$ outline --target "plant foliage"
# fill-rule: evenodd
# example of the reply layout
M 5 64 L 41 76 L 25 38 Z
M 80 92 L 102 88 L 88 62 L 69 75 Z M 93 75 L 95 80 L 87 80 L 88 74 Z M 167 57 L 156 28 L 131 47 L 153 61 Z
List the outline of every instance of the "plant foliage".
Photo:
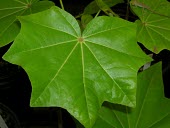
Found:
M 100 12 L 100 7 L 102 6 L 99 7 L 97 3 L 96 4 L 96 0 L 93 1 L 86 6 L 84 10 L 83 14 L 94 14 L 98 12 L 99 10 Z M 111 7 L 119 3 L 123 3 L 123 0 L 104 0 L 101 2 L 105 3 L 108 7 Z M 100 1 L 102 0 L 98 0 Z M 99 4 L 101 5 L 103 4 Z
M 87 128 L 111 128 L 115 127 L 119 128 L 126 127 L 138 128 L 157 127 L 166 128 L 170 126 L 169 119 L 170 106 L 169 101 L 163 97 L 161 73 L 160 69 L 161 65 L 160 63 L 137 75 L 140 67 L 151 60 L 140 48 L 137 44 L 137 40 L 152 51 L 157 53 L 164 49 L 169 49 L 170 33 L 170 27 L 169 23 L 170 17 L 169 11 L 170 3 L 165 0 L 155 0 L 154 3 L 148 0 L 132 0 L 130 3 L 131 10 L 140 18 L 135 23 L 121 19 L 116 13 L 112 11 L 112 7 L 117 4 L 123 2 L 123 0 L 96 0 L 87 5 L 82 14 L 78 15 L 78 20 L 65 11 L 61 1 L 60 2 L 63 8 L 62 10 L 49 1 L 29 0 L 0 0 L 0 47 L 14 41 L 11 47 L 2 58 L 9 62 L 21 66 L 27 73 L 32 84 L 31 107 L 45 107 L 56 106 L 64 108 L 82 124 Z M 106 16 L 99 16 L 101 9 Z M 165 107 L 162 111 L 161 107 Z M 104 102 L 104 106 L 101 107 Z
M 139 5 L 133 6 L 132 4 L 131 7 L 137 16 L 141 19 L 136 21 L 137 25 L 137 40 L 143 44 L 150 50 L 156 53 L 159 53 L 161 50 L 166 49 L 170 49 L 170 7 L 170 2 L 169 2 L 165 0 L 154 0 L 154 2 L 150 0 L 137 0 Z
M 31 106 L 59 106 L 66 109 L 76 118 L 87 127 L 91 127 L 94 123 L 101 105 L 105 101 L 131 106 L 135 107 L 136 81 L 136 75 L 139 68 L 145 63 L 150 60 L 140 49 L 135 40 L 135 24 L 129 22 L 118 18 L 105 17 L 105 16 L 96 18 L 91 21 L 83 32 L 82 35 L 76 19 L 75 20 L 71 15 L 57 7 L 54 7 L 49 10 L 35 14 L 19 18 L 22 26 L 21 32 L 16 39 L 10 50 L 5 54 L 4 59 L 10 62 L 21 66 L 25 69 L 29 76 L 31 81 L 33 90 L 32 91 Z
M 136 108 L 129 108 L 129 107 L 112 104 L 106 103 L 102 108 L 100 111 L 99 117 L 96 122 L 96 123 L 93 128 L 123 128 L 169 128 L 170 126 L 170 100 L 166 98 L 165 99 L 163 87 L 161 67 L 161 63 L 159 63 L 154 65 L 150 68 L 139 74 L 138 78 L 137 95 L 137 99 Z
M 20 24 L 17 19 L 17 16 L 26 15 L 34 13 L 45 10 L 55 5 L 52 2 L 48 1 L 30 0 L 1 0 L 0 3 L 0 47 L 1 47 L 9 43 L 15 39 L 15 38 L 18 34 L 20 30 Z

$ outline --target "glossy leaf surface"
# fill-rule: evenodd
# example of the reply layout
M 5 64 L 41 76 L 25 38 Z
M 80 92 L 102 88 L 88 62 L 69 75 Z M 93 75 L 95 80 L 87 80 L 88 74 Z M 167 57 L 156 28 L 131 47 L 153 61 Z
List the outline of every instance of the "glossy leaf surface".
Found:
M 139 19 L 141 19 L 136 21 L 137 25 L 137 40 L 143 44 L 150 50 L 156 53 L 158 53 L 163 49 L 170 49 L 170 7 L 170 2 L 169 2 L 165 0 L 153 0 L 155 1 L 147 0 L 136 0 L 138 4 L 134 5 L 130 5 L 132 9 L 139 18 Z
M 106 104 L 106 106 L 102 107 L 99 117 L 95 124 L 93 128 L 145 128 L 169 128 L 170 126 L 170 99 L 166 99 L 164 96 L 163 84 L 161 68 L 161 63 L 159 63 L 139 74 L 138 78 L 137 95 L 137 99 L 136 108 L 129 108 L 125 106 L 117 105 Z
M 49 8 L 54 5 L 52 2 L 48 1 L 30 0 L 0 0 L 0 47 L 1 47 L 9 43 L 14 40 L 18 33 L 19 33 L 20 29 L 20 24 L 17 20 L 17 16 L 25 15 L 35 13 L 41 11 L 42 11 Z
M 31 106 L 59 106 L 66 109 L 87 128 L 90 128 L 94 123 L 97 117 L 98 110 L 99 110 L 103 101 L 108 101 L 114 103 L 122 104 L 135 107 L 136 96 L 136 75 L 139 68 L 148 61 L 150 60 L 141 50 L 136 43 L 135 32 L 136 27 L 135 24 L 118 18 L 104 17 L 99 17 L 92 20 L 86 27 L 82 34 L 81 33 L 80 28 L 75 18 L 66 12 L 57 7 L 53 7 L 46 11 L 28 16 L 20 17 L 20 19 L 22 26 L 21 31 L 10 49 L 3 58 L 8 61 L 15 64 L 20 65 L 25 69 L 28 74 L 32 84 L 32 89 Z

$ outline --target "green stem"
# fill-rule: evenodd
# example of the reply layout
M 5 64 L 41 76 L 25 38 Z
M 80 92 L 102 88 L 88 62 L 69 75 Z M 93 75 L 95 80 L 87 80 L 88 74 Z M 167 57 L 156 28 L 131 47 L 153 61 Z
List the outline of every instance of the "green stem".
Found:
M 59 108 L 58 115 L 58 128 L 63 128 L 63 123 L 62 116 L 62 112 L 61 108 Z
M 100 9 L 95 16 L 94 18 L 96 18 L 99 14 L 101 11 Z
M 76 19 L 81 17 L 83 14 L 78 14 L 80 15 L 75 16 Z
M 129 10 L 130 2 L 131 1 L 127 0 L 127 4 L 126 13 L 125 19 L 128 20 L 129 18 Z
M 62 0 L 58 0 L 60 1 L 61 8 L 64 10 L 64 8 Z

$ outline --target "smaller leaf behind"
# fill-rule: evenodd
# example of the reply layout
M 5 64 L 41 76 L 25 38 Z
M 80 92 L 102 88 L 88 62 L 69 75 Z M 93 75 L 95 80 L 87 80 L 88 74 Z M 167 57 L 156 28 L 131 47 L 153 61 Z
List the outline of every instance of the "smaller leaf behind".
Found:
M 93 19 L 93 16 L 88 14 L 84 14 L 86 15 L 82 15 L 81 20 L 82 30 L 84 30 L 85 29 L 87 24 Z
M 27 15 L 41 11 L 48 9 L 52 6 L 54 6 L 54 3 L 50 1 L 46 1 L 32 0 L 1 0 L 0 3 L 0 47 L 4 46 L 13 41 L 18 34 L 20 30 L 20 24 L 17 19 L 17 16 Z
M 153 52 L 155 53 L 159 53 L 161 50 L 166 49 L 170 49 L 170 23 L 170 2 L 169 2 L 166 0 L 153 0 L 155 1 L 147 0 L 132 0 L 136 2 L 136 4 L 135 5 L 131 5 L 131 8 L 135 14 L 141 19 L 136 21 L 137 27 L 137 38 L 138 42 L 142 43 L 147 48 Z
M 100 9 L 101 10 L 106 14 L 109 16 L 115 16 L 120 17 L 114 12 L 113 12 L 111 8 L 102 0 L 95 0 L 97 4 Z
M 83 14 L 92 14 L 97 13 L 100 9 L 95 0 L 93 1 L 85 7 Z M 106 3 L 108 7 L 111 7 L 119 3 L 123 3 L 123 0 L 103 0 L 104 3 L 105 1 L 105 5 Z

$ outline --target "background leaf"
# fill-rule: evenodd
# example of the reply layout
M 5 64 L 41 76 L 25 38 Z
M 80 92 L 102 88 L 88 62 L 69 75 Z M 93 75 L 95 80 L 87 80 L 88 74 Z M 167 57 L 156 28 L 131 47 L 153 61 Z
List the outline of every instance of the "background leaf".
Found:
M 17 20 L 17 16 L 25 15 L 34 13 L 45 10 L 49 8 L 55 4 L 49 1 L 30 0 L 0 0 L 0 47 L 1 47 L 13 41 L 19 32 L 20 30 L 20 24 Z
M 87 24 L 93 19 L 93 16 L 88 14 L 83 15 L 81 17 L 81 21 L 82 29 L 84 30 L 85 29 Z
M 92 14 L 97 13 L 100 9 L 97 4 L 95 0 L 93 1 L 89 4 L 88 4 L 84 10 L 83 14 Z M 119 3 L 123 3 L 125 1 L 121 0 L 103 0 L 104 3 L 108 5 L 108 7 L 111 7 Z
M 52 7 L 51 9 L 35 14 L 29 16 L 19 17 L 22 25 L 21 31 L 10 49 L 3 58 L 8 61 L 15 64 L 20 65 L 25 69 L 29 76 L 32 86 L 31 106 L 59 106 L 66 109 L 87 128 L 92 127 L 97 117 L 97 115 L 103 101 L 106 101 L 135 107 L 136 83 L 136 75 L 139 68 L 150 59 L 144 54 L 136 43 L 135 32 L 136 27 L 134 23 L 128 22 L 119 18 L 103 17 L 99 17 L 92 20 L 81 34 L 80 28 L 75 18 L 58 7 Z
M 106 103 L 102 108 L 100 111 L 99 117 L 95 124 L 93 128 L 116 128 L 165 128 L 169 128 L 170 126 L 170 100 L 165 98 L 164 95 L 163 85 L 162 81 L 161 63 L 158 63 L 146 70 L 139 74 L 138 78 L 137 95 L 137 101 L 136 108 L 129 108 L 125 106 L 118 105 Z
M 169 2 L 165 0 L 153 0 L 155 1 L 147 0 L 137 0 L 140 4 L 144 5 L 144 6 L 149 8 L 149 10 L 145 8 L 145 9 L 141 7 L 137 6 L 131 6 L 132 9 L 139 18 L 139 19 L 141 19 L 136 21 L 137 25 L 137 40 L 143 44 L 150 50 L 156 53 L 158 53 L 163 49 L 170 49 L 170 23 L 170 2 Z

